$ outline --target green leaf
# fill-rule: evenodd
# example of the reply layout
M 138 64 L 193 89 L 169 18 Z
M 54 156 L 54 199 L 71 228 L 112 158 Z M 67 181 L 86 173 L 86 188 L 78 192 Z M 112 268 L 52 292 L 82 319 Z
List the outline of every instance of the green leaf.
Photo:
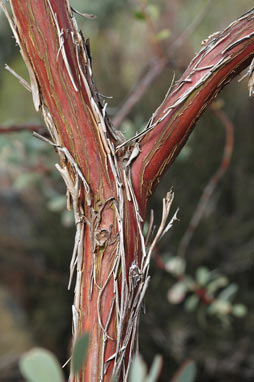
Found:
M 213 296 L 214 294 L 218 289 L 223 287 L 227 285 L 229 281 L 228 280 L 225 276 L 219 276 L 214 280 L 210 282 L 209 283 L 207 286 L 207 291 L 210 296 Z
M 1 151 L 7 146 L 11 145 L 11 144 L 10 140 L 6 137 L 1 135 L 0 138 L 0 147 Z
M 168 295 L 167 295 L 169 302 L 173 304 L 177 304 L 182 302 L 185 296 L 187 288 L 185 283 L 184 281 L 180 281 L 178 282 L 172 286 L 168 292 Z
M 49 200 L 49 202 L 47 204 L 48 209 L 52 211 L 60 211 L 64 209 L 65 209 L 66 205 L 66 196 L 64 195 L 58 195 Z
M 147 374 L 147 369 L 145 364 L 142 358 L 139 354 L 136 354 L 133 360 L 130 372 L 130 377 L 129 382 L 145 382 L 146 372 Z
M 169 272 L 173 274 L 178 276 L 183 274 L 185 271 L 186 264 L 184 259 L 180 258 L 179 256 L 175 256 L 170 258 L 165 265 L 165 269 Z
M 173 378 L 171 382 L 195 382 L 197 373 L 196 366 L 195 362 L 191 360 L 188 360 L 184 362 L 184 363 L 176 373 L 173 377 Z
M 78 338 L 74 346 L 72 357 L 72 369 L 74 373 L 78 373 L 80 370 L 85 360 L 87 352 L 89 340 L 89 337 L 87 333 L 84 334 Z
M 24 173 L 19 176 L 18 177 L 14 183 L 14 186 L 17 191 L 21 191 L 27 187 L 33 185 L 31 184 L 35 184 L 38 180 L 42 179 L 41 178 L 40 174 L 35 173 L 31 172 L 26 172 L 28 173 Z
M 154 19 L 154 21 L 158 19 L 160 15 L 160 10 L 158 5 L 153 4 L 149 4 L 146 9 L 150 16 L 153 21 Z
M 153 361 L 152 365 L 150 369 L 150 371 L 145 381 L 146 382 L 156 382 L 159 376 L 162 366 L 162 356 L 160 355 L 156 355 Z
M 136 130 L 135 125 L 132 121 L 125 119 L 127 120 L 123 121 L 122 125 L 122 129 L 124 133 L 124 134 L 126 137 L 126 139 L 128 139 L 132 138 L 135 134 Z
M 186 144 L 185 145 L 182 149 L 178 156 L 177 155 L 176 161 L 180 161 L 184 162 L 184 161 L 188 160 L 192 152 L 192 148 Z
M 227 315 L 231 312 L 232 308 L 230 302 L 223 300 L 217 299 L 209 306 L 207 310 L 209 314 Z
M 190 312 L 195 310 L 199 302 L 199 297 L 196 295 L 194 294 L 192 295 L 186 299 L 184 306 L 186 310 Z
M 139 20 L 142 21 L 144 21 L 146 17 L 144 12 L 141 10 L 137 10 L 133 12 L 134 17 Z
M 29 382 L 63 382 L 64 378 L 62 370 L 56 358 L 52 353 L 47 350 L 40 348 L 35 348 L 30 351 L 24 354 L 21 358 L 19 363 L 21 372 L 24 377 Z
M 169 29 L 162 29 L 161 31 L 156 34 L 156 36 L 155 36 L 157 41 L 165 40 L 166 39 L 170 37 L 171 33 Z
M 196 288 L 196 284 L 192 277 L 188 275 L 186 275 L 184 279 L 184 282 L 187 288 L 187 289 L 194 290 Z
M 218 299 L 225 301 L 231 301 L 233 297 L 237 291 L 238 289 L 238 285 L 234 283 L 231 283 L 229 286 L 219 293 L 221 294 L 218 295 Z
M 235 304 L 234 306 L 233 304 L 232 310 L 232 314 L 235 316 L 240 318 L 245 316 L 247 313 L 247 309 L 245 305 L 241 304 Z
M 198 268 L 196 272 L 196 277 L 197 283 L 201 286 L 205 286 L 210 279 L 211 275 L 211 273 L 208 268 L 202 266 Z

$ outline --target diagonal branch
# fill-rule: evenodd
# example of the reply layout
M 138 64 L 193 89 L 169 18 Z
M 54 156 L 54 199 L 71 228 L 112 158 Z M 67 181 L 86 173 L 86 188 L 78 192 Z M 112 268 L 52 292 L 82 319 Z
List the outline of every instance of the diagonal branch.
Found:
M 181 78 L 176 84 L 172 93 L 167 96 L 161 105 L 153 115 L 144 133 L 134 140 L 139 141 L 140 153 L 134 162 L 132 168 L 133 184 L 139 204 L 145 196 L 147 200 L 160 180 L 165 171 L 172 163 L 185 143 L 201 114 L 226 84 L 250 64 L 251 60 L 254 56 L 254 9 L 251 9 L 222 32 L 213 36 L 203 43 L 204 45 L 200 51 L 194 58 Z
M 225 130 L 225 143 L 224 150 L 221 162 L 218 168 L 213 176 L 212 176 L 204 189 L 201 197 L 187 229 L 184 234 L 181 240 L 178 248 L 177 255 L 184 257 L 187 249 L 194 233 L 196 230 L 204 214 L 207 207 L 209 201 L 217 185 L 227 170 L 230 164 L 233 150 L 234 140 L 234 127 L 224 111 L 222 110 L 215 103 L 211 105 L 211 108 L 217 117 L 223 125 Z

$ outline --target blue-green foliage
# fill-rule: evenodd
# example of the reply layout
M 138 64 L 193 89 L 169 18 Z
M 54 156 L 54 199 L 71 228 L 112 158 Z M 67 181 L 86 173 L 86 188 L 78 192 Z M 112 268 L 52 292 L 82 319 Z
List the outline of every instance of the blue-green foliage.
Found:
M 149 372 L 147 372 L 147 367 L 143 359 L 140 354 L 138 354 L 134 357 L 130 372 L 129 381 L 130 382 L 137 382 L 135 381 L 144 382 L 156 382 L 158 379 L 162 366 L 162 358 L 160 355 L 156 355 L 153 362 Z
M 20 369 L 22 374 L 26 380 L 26 382 L 64 382 L 64 378 L 62 370 L 56 358 L 52 353 L 47 350 L 40 348 L 35 348 L 30 351 L 26 353 L 21 357 L 20 362 Z
M 83 334 L 85 335 L 80 336 L 76 342 L 74 346 L 72 357 L 72 369 L 74 373 L 78 373 L 80 370 L 85 361 L 86 357 L 89 340 L 88 334 Z
M 195 362 L 191 360 L 185 362 L 176 373 L 171 382 L 195 382 L 196 378 L 197 371 Z

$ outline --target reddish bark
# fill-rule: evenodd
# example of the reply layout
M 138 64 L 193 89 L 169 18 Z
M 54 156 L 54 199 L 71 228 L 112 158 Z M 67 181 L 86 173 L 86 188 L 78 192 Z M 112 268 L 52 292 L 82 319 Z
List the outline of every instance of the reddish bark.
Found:
M 16 25 L 14 31 L 27 65 L 30 69 L 33 97 L 36 108 L 42 110 L 55 147 L 59 154 L 61 163 L 60 171 L 70 192 L 76 220 L 77 228 L 75 260 L 78 272 L 74 305 L 74 336 L 83 331 L 90 332 L 90 345 L 87 363 L 80 376 L 80 381 L 110 381 L 113 369 L 121 380 L 127 380 L 129 357 L 134 351 L 138 318 L 142 300 L 149 280 L 146 256 L 142 239 L 142 221 L 145 217 L 147 202 L 163 174 L 172 163 L 184 144 L 201 113 L 227 82 L 249 64 L 254 54 L 254 9 L 207 43 L 194 59 L 172 92 L 165 100 L 152 119 L 153 128 L 134 140 L 139 143 L 140 153 L 137 145 L 122 145 L 121 137 L 112 129 L 101 105 L 92 78 L 88 50 L 74 25 L 67 0 L 12 0 L 11 4 Z
M 228 83 L 247 66 L 249 65 L 254 55 L 254 15 L 254 9 L 235 22 L 222 32 L 210 39 L 196 56 L 178 82 L 173 91 L 166 98 L 156 113 L 153 122 L 156 126 L 153 130 L 144 136 L 140 143 L 141 152 L 132 168 L 134 188 L 139 201 L 143 199 L 145 194 L 148 199 L 161 177 L 174 160 L 185 143 L 195 124 L 201 114 L 221 90 Z M 166 118 L 158 122 L 163 115 L 167 114 Z M 199 68 L 208 68 L 203 70 Z

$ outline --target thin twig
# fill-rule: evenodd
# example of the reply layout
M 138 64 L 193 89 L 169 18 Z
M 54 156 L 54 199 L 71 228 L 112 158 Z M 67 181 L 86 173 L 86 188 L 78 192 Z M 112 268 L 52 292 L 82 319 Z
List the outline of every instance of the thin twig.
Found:
M 141 0 L 139 0 L 140 6 L 143 12 L 147 26 L 152 47 L 155 53 L 155 56 L 159 57 L 157 58 L 162 58 L 164 57 L 164 53 L 158 39 L 156 39 L 156 28 L 152 19 L 147 9 L 147 1 Z
M 218 108 L 215 102 L 211 107 L 214 113 L 223 125 L 225 129 L 225 143 L 223 155 L 222 160 L 219 167 L 208 183 L 204 189 L 201 197 L 187 229 L 182 238 L 179 245 L 177 255 L 183 257 L 184 257 L 188 246 L 194 233 L 195 232 L 200 221 L 204 214 L 211 196 L 214 191 L 220 180 L 224 175 L 229 166 L 231 160 L 233 148 L 234 140 L 234 128 L 232 123 L 229 119 L 224 111 Z
M 125 101 L 116 114 L 113 119 L 113 124 L 115 128 L 118 128 L 126 117 L 131 111 L 143 96 L 148 88 L 153 82 L 172 61 L 175 54 L 180 48 L 191 34 L 196 30 L 201 23 L 205 16 L 213 0 L 209 0 L 202 10 L 193 21 L 183 32 L 178 38 L 171 43 L 168 49 L 168 53 L 163 56 L 157 54 L 151 60 L 143 74 L 141 75 L 133 89 Z
M 162 72 L 166 65 L 165 59 L 155 59 L 149 64 L 147 72 L 143 73 L 141 77 L 137 82 L 129 96 L 120 108 L 116 114 L 113 119 L 113 124 L 115 128 L 118 128 L 126 117 L 143 96 L 147 89 L 158 76 Z
M 180 48 L 190 36 L 199 26 L 203 20 L 207 13 L 213 1 L 212 0 L 208 0 L 206 4 L 198 15 L 194 19 L 192 23 L 188 25 L 186 29 L 174 40 L 170 46 L 169 51 L 173 48 L 173 51 Z
M 46 131 L 46 130 L 43 125 L 10 125 L 8 126 L 0 126 L 0 134 L 6 134 L 19 132 L 26 131 L 36 132 L 40 134 L 44 133 L 45 135 Z

